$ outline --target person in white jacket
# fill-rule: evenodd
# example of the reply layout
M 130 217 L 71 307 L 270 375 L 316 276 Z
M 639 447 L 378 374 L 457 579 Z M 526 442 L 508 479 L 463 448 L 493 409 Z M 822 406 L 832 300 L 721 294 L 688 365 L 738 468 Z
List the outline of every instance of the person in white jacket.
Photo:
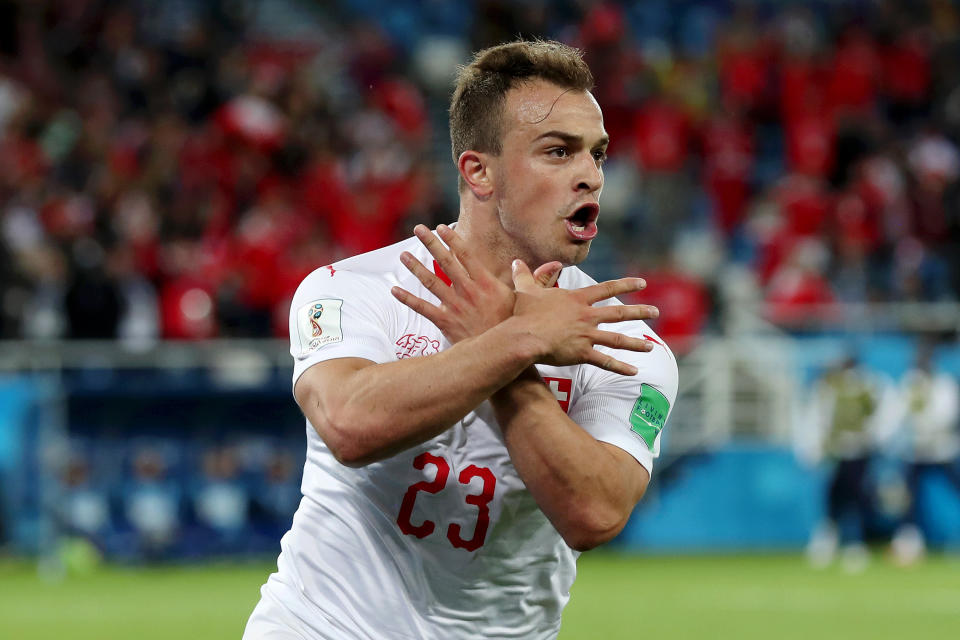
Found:
M 900 433 L 907 445 L 905 450 L 906 478 L 910 499 L 905 518 L 895 534 L 892 543 L 893 556 L 900 564 L 912 564 L 923 558 L 926 546 L 923 528 L 929 514 L 924 512 L 923 487 L 926 479 L 937 474 L 944 475 L 960 493 L 960 469 L 956 466 L 960 451 L 960 433 L 957 428 L 960 415 L 960 387 L 952 375 L 934 369 L 932 360 L 933 350 L 929 345 L 920 345 L 915 366 L 904 375 L 900 384 L 897 421 Z

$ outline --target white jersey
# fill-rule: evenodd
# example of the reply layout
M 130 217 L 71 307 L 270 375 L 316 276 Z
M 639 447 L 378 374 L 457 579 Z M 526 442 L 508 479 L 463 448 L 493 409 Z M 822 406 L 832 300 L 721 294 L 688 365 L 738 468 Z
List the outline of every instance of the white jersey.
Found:
M 932 374 L 918 370 L 911 370 L 905 375 L 901 386 L 900 403 L 903 413 L 903 424 L 908 430 L 910 445 L 909 460 L 918 463 L 945 464 L 954 460 L 960 452 L 960 433 L 957 429 L 957 419 L 960 414 L 960 387 L 951 375 L 943 373 Z
M 262 599 L 249 624 L 245 638 L 278 637 L 361 639 L 555 638 L 575 575 L 577 553 L 569 548 L 530 495 L 513 466 L 488 401 L 439 436 L 388 459 L 355 469 L 338 463 L 308 421 L 306 428 L 308 447 L 302 486 L 303 497 L 290 531 L 282 538 L 277 571 L 262 588 Z M 439 268 L 416 237 L 397 244 L 317 269 L 302 282 L 294 297 L 290 317 L 291 352 L 295 360 L 293 381 L 314 364 L 335 358 L 356 357 L 380 363 L 433 354 L 450 346 L 436 326 L 395 300 L 389 291 L 395 284 L 428 301 L 437 301 L 399 261 L 400 252 L 409 251 L 428 267 Z M 672 353 L 642 321 L 607 327 L 657 342 L 650 353 L 616 352 L 619 359 L 636 364 L 640 373 L 630 378 L 591 366 L 537 367 L 568 416 L 599 440 L 624 449 L 651 471 L 660 446 L 660 433 L 677 393 L 677 367 Z M 564 268 L 558 285 L 572 290 L 595 283 L 577 267 Z M 272 636 L 267 630 L 293 627 L 296 634 Z M 259 612 L 272 611 L 269 625 Z

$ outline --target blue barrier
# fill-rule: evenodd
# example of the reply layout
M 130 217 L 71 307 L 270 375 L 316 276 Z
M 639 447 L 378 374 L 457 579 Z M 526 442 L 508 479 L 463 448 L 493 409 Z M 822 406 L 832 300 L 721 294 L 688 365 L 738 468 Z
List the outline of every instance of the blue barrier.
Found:
M 0 378 L 0 543 L 6 538 L 21 546 L 37 539 L 37 527 L 40 517 L 40 503 L 37 483 L 31 481 L 39 472 L 36 443 L 43 386 L 33 379 L 20 377 Z
M 671 481 L 657 487 L 657 473 L 648 494 L 616 541 L 619 546 L 642 551 L 668 552 L 797 550 L 805 545 L 811 532 L 823 517 L 828 468 L 824 465 L 812 468 L 800 464 L 789 449 L 765 444 L 731 443 L 724 448 L 677 462 L 683 468 L 671 472 Z M 924 522 L 930 545 L 952 547 L 960 546 L 960 497 L 944 479 L 934 476 L 921 485 L 922 512 L 928 515 Z M 869 531 L 882 536 L 888 536 L 896 522 L 878 511 L 874 521 L 868 524 Z

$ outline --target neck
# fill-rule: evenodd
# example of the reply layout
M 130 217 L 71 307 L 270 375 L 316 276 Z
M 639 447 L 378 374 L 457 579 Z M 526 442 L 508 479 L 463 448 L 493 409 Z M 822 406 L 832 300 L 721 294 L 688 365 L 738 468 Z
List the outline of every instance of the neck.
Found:
M 510 245 L 501 228 L 495 211 L 477 210 L 461 204 L 460 213 L 455 230 L 470 248 L 474 255 L 496 278 L 513 287 L 511 264 L 513 259 L 522 256 L 510 255 Z

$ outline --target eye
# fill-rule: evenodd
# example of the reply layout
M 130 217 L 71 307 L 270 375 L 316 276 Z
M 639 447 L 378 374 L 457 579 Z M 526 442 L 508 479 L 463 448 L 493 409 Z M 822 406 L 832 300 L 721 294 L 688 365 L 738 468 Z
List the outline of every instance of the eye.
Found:
M 605 150 L 596 150 L 592 152 L 594 160 L 600 165 L 604 164 L 608 157 Z
M 555 147 L 548 150 L 547 154 L 559 158 L 565 158 L 569 156 L 569 150 L 565 147 Z

